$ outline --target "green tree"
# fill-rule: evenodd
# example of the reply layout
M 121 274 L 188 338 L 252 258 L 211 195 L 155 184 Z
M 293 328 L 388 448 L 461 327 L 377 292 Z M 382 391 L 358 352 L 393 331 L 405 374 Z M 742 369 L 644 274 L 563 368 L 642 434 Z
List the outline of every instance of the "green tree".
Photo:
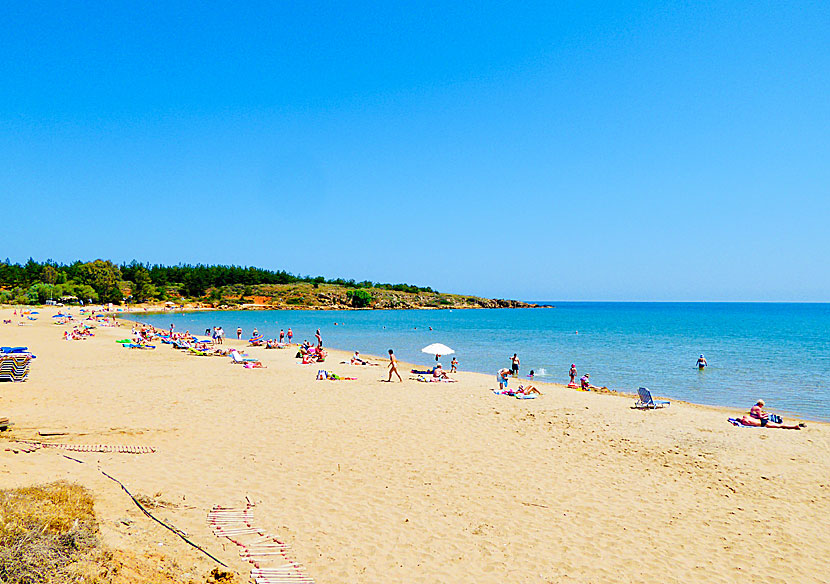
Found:
M 54 266 L 50 265 L 45 265 L 41 272 L 41 277 L 42 281 L 46 283 L 51 285 L 56 283 L 58 279 L 58 271 Z
M 359 289 L 355 290 L 351 290 L 347 291 L 347 297 L 350 301 L 352 306 L 356 308 L 361 308 L 368 307 L 372 301 L 371 293 L 363 289 Z
M 134 287 L 132 293 L 135 302 L 142 303 L 147 301 L 154 297 L 157 292 L 155 286 L 153 286 L 149 272 L 145 269 L 139 266 L 134 273 Z
M 99 301 L 103 303 L 113 303 L 120 304 L 123 299 L 123 295 L 119 287 L 119 282 L 121 282 L 121 273 L 118 267 L 111 262 L 98 259 L 92 262 L 82 264 L 79 268 L 79 278 L 81 283 L 89 285 L 94 289 L 98 296 Z
M 207 285 L 203 274 L 199 271 L 188 271 L 184 276 L 183 281 L 185 294 L 191 297 L 202 297 L 205 293 Z

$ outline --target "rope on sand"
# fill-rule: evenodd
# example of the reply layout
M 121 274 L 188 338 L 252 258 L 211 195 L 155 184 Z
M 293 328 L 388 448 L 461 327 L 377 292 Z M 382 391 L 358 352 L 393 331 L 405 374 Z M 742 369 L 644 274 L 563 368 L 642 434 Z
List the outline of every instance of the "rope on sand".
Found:
M 146 516 L 164 527 L 175 534 L 185 542 L 203 553 L 222 566 L 228 568 L 226 564 L 195 543 L 188 539 L 182 531 L 162 521 L 151 514 L 132 494 L 123 483 L 106 472 L 99 467 L 98 469 L 104 476 L 117 483 Z M 60 455 L 79 464 L 85 464 L 84 461 L 62 454 Z
M 241 548 L 240 555 L 254 566 L 251 571 L 251 578 L 258 584 L 314 584 L 314 580 L 306 574 L 303 566 L 289 557 L 289 546 L 253 525 L 253 504 L 248 500 L 245 508 L 234 508 L 214 506 L 208 514 L 207 521 L 216 536 L 227 538 Z
M 130 492 L 123 483 L 99 468 L 99 471 L 105 476 L 120 485 L 132 500 L 146 516 L 161 525 L 175 534 L 184 541 L 190 545 L 203 553 L 224 567 L 228 567 L 227 565 L 195 543 L 189 540 L 181 531 L 153 516 Z

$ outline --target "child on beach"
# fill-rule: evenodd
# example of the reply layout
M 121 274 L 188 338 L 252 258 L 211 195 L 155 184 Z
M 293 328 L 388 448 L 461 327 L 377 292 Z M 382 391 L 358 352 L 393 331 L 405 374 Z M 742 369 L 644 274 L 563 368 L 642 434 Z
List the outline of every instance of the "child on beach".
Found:
M 589 374 L 587 372 L 580 380 L 581 389 L 585 391 L 590 391 L 599 389 L 599 388 L 590 384 Z
M 451 363 L 451 372 L 455 373 L 456 372 L 457 372 L 458 361 L 457 360 L 455 357 L 453 357 Z
M 575 381 L 577 374 L 577 370 L 575 366 L 575 364 L 572 364 L 569 372 L 570 382 L 569 380 L 569 385 L 575 385 Z

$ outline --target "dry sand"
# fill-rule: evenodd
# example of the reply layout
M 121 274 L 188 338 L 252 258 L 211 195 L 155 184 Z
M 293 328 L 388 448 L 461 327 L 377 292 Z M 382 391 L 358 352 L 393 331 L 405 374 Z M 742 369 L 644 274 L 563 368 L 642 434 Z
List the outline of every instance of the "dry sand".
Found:
M 97 466 L 124 482 L 131 491 L 169 502 L 155 511 L 246 578 L 249 568 L 233 546 L 211 534 L 205 516 L 213 504 L 242 506 L 246 496 L 257 503 L 258 524 L 293 545 L 293 554 L 319 583 L 454 582 L 498 583 L 581 582 L 826 582 L 830 551 L 830 426 L 811 422 L 801 431 L 733 428 L 725 419 L 739 412 L 679 403 L 657 411 L 633 410 L 633 399 L 568 390 L 561 386 L 537 384 L 546 395 L 525 401 L 492 394 L 493 376 L 459 372 L 455 384 L 399 383 L 384 383 L 387 368 L 338 365 L 349 354 L 333 352 L 324 367 L 358 381 L 314 381 L 319 365 L 299 366 L 292 350 L 249 349 L 269 367 L 247 370 L 222 358 L 189 356 L 160 343 L 156 351 L 125 350 L 113 340 L 128 336 L 129 328 L 97 328 L 94 339 L 64 342 L 49 309 L 41 309 L 39 320 L 26 326 L 3 325 L 0 329 L 1 345 L 28 345 L 36 355 L 27 383 L 0 383 L 0 415 L 11 417 L 17 438 L 35 438 L 39 428 L 64 429 L 69 434 L 48 440 L 60 442 L 153 445 L 158 452 L 144 455 L 67 453 L 87 464 L 79 464 L 48 448 L 24 455 L 1 451 L 0 488 L 64 479 L 78 482 L 94 490 L 104 539 L 112 546 L 168 555 L 193 574 L 202 574 L 216 564 L 141 514 L 118 486 L 99 473 Z

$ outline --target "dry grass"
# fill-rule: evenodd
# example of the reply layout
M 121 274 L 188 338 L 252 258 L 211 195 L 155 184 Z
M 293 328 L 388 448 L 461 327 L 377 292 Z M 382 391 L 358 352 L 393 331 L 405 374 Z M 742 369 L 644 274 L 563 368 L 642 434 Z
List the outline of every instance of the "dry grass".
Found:
M 183 571 L 170 559 L 154 554 L 141 556 L 118 550 L 107 550 L 100 545 L 97 524 L 94 513 L 94 502 L 90 492 L 81 486 L 61 481 L 44 485 L 0 491 L 0 582 L 7 584 L 66 584 L 80 582 L 91 584 L 130 584 L 137 581 L 146 584 L 168 584 L 197 581 L 183 577 Z M 199 581 L 215 582 L 220 580 L 212 573 Z M 222 578 L 223 582 L 234 583 L 233 574 L 228 574 L 230 580 Z

